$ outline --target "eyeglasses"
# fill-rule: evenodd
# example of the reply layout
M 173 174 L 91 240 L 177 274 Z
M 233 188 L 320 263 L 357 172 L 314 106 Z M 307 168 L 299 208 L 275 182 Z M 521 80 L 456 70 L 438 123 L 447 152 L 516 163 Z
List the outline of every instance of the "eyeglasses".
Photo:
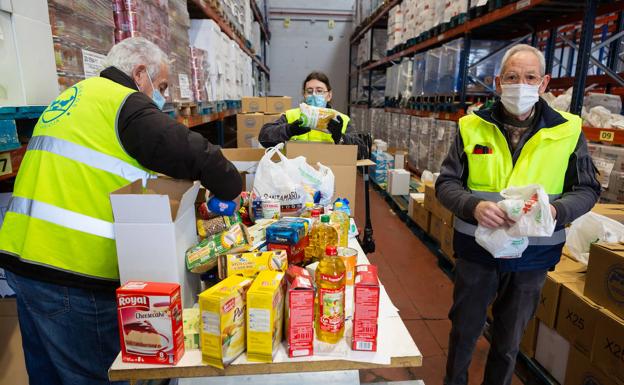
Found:
M 501 76 L 501 84 L 517 84 L 524 83 L 530 85 L 537 85 L 541 83 L 543 78 L 538 75 L 529 73 L 524 75 L 524 77 L 514 72 L 509 72 Z
M 315 95 L 326 95 L 329 91 L 322 89 L 319 88 L 315 89 L 309 88 L 304 90 L 304 92 L 306 96 Z

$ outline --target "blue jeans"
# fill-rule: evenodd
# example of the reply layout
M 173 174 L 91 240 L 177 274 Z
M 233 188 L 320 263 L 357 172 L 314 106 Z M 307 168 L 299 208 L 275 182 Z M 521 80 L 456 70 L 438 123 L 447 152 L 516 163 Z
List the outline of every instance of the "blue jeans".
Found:
M 110 384 L 108 377 L 108 370 L 120 350 L 115 296 L 114 292 L 96 292 L 52 284 L 26 278 L 6 271 L 7 282 L 16 293 L 18 314 L 23 346 L 30 385 L 69 385 L 88 385 Z

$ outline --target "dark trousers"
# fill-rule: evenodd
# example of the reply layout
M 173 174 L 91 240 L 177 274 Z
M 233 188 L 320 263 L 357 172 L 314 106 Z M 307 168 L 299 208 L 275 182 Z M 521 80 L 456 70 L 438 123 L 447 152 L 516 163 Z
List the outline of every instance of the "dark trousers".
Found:
M 537 307 L 542 287 L 546 277 L 547 270 L 540 270 L 520 272 L 499 272 L 496 267 L 491 267 L 459 258 L 456 264 L 454 290 L 453 296 L 454 302 L 449 314 L 452 324 L 444 385 L 466 385 L 468 381 L 468 371 L 476 342 L 483 332 L 487 316 L 487 308 L 493 302 L 493 322 L 491 326 L 491 344 L 485 369 L 483 385 L 507 385 L 511 383 L 520 342 L 527 324 L 534 315 Z

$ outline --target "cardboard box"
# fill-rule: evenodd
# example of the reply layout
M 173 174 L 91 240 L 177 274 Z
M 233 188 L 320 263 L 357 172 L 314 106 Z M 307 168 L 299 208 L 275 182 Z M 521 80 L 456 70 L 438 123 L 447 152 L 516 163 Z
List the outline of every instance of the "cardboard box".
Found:
M 520 349 L 523 353 L 529 357 L 534 357 L 537 340 L 537 334 L 538 322 L 539 322 L 536 318 L 532 318 L 529 322 L 524 332 L 522 339 L 520 343 Z
M 616 382 L 611 379 L 601 370 L 593 364 L 591 363 L 590 359 L 577 349 L 571 347 L 567 367 L 564 385 L 617 385 Z
M 620 317 L 624 317 L 624 244 L 595 243 L 591 245 L 584 295 L 600 305 L 611 311 Z
M 267 108 L 266 99 L 265 97 L 242 97 L 241 102 L 241 112 L 244 113 L 265 112 Z
M 410 182 L 411 176 L 410 172 L 403 169 L 393 169 L 388 171 L 388 181 L 387 190 L 390 195 L 403 195 L 401 196 L 409 195 L 410 189 Z
M 598 367 L 609 376 L 624 383 L 624 321 L 616 315 L 606 309 L 602 309 L 598 311 L 595 336 L 592 348 L 591 359 L 592 363 Z
M 429 234 L 433 239 L 439 242 L 441 242 L 440 241 L 442 237 L 442 228 L 444 225 L 442 221 L 437 217 L 433 215 L 431 215 Z
M 624 204 L 596 204 L 591 211 L 598 214 L 605 216 L 621 223 L 624 223 Z
M 423 201 L 416 201 L 412 196 L 418 194 L 410 194 L 410 200 L 411 210 L 409 210 L 410 216 L 419 227 L 425 232 L 429 232 L 431 213 L 425 209 Z
M 298 266 L 293 265 L 288 268 L 286 275 L 287 285 L 287 290 L 285 306 L 285 331 L 288 353 L 289 357 L 294 357 L 309 356 L 313 354 L 314 326 L 314 288 L 312 278 L 307 270 Z
M 3 341 L 3 351 L 0 355 L 0 383 L 7 384 L 24 385 L 28 385 L 29 381 L 26 369 L 23 349 L 22 346 L 22 339 L 18 320 L 16 298 L 0 298 L 0 341 Z
M 264 115 L 260 113 L 248 113 L 244 114 L 237 114 L 237 148 L 259 148 L 260 146 L 258 141 L 258 137 L 264 123 Z
M 288 96 L 270 96 L 266 98 L 266 108 L 264 111 L 271 114 L 281 114 L 292 108 L 292 98 Z
M 535 360 L 541 364 L 560 384 L 564 383 L 570 347 L 569 342 L 555 331 L 547 326 L 542 322 L 539 323 L 538 331 L 535 355 Z
M 283 114 L 264 114 L 263 119 L 263 124 L 265 125 L 269 123 L 272 123 L 279 119 L 282 115 Z
M 575 273 L 554 271 L 548 273 L 540 295 L 540 300 L 537 307 L 536 316 L 539 320 L 551 329 L 555 329 L 560 294 L 561 284 L 567 282 L 573 282 L 579 280 L 583 275 L 579 273 Z
M 116 290 L 117 308 L 122 360 L 123 362 L 138 363 L 163 364 L 175 365 L 183 355 L 185 350 L 180 292 L 180 285 L 171 283 L 164 283 L 131 281 Z
M 435 189 L 433 184 L 425 184 L 425 200 L 424 202 L 425 208 L 440 219 L 445 223 L 449 225 L 453 225 L 453 213 L 440 204 L 435 195 Z
M 596 327 L 596 323 L 600 307 L 583 295 L 585 282 L 582 278 L 574 282 L 569 282 L 562 285 L 559 303 L 559 307 L 556 325 L 557 332 L 583 353 L 589 357 L 592 347 Z
M 200 280 L 198 275 L 189 272 L 186 267 L 185 256 L 186 250 L 197 243 L 195 212 L 194 204 L 200 187 L 200 183 L 164 178 L 160 178 L 147 181 L 147 188 L 143 189 L 141 179 L 111 193 L 110 197 L 115 221 L 114 228 L 119 269 L 121 284 L 130 281 L 166 282 L 177 283 L 181 286 L 182 302 L 184 307 L 192 307 L 200 290 Z
M 351 348 L 354 350 L 371 351 L 377 351 L 378 320 L 380 292 L 380 286 L 377 274 L 377 267 L 369 265 L 358 265 L 356 269 L 354 292 L 354 302 L 353 331 Z
M 236 359 L 246 349 L 246 327 L 245 323 L 246 293 L 252 283 L 252 279 L 235 275 L 227 278 L 201 293 L 199 297 L 202 360 L 209 365 L 222 369 Z
M 454 231 L 453 227 L 443 223 L 441 230 L 440 241 L 441 249 L 444 254 L 448 257 L 454 257 L 454 253 L 453 242 Z
M 259 273 L 247 293 L 247 357 L 250 361 L 265 362 L 272 362 L 274 355 L 281 344 L 284 309 L 284 297 L 283 272 L 265 270 Z
M 350 208 L 352 213 L 356 213 L 356 178 L 357 146 L 353 145 L 336 145 L 325 143 L 288 142 L 286 146 L 286 155 L 290 158 L 294 158 L 301 155 L 306 157 L 308 163 L 315 166 L 318 161 L 328 167 L 333 171 L 335 178 L 335 189 L 333 200 L 339 197 L 348 199 L 350 203 Z

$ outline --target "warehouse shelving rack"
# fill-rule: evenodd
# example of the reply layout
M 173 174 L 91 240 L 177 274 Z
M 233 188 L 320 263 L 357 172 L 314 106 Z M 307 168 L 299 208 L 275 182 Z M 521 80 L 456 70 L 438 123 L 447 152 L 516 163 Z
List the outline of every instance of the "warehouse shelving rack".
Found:
M 479 82 L 469 76 L 468 57 L 471 39 L 489 39 L 506 40 L 514 43 L 522 41 L 544 49 L 547 61 L 547 73 L 563 59 L 555 57 L 555 49 L 564 46 L 570 46 L 567 66 L 566 77 L 553 79 L 550 88 L 574 87 L 570 112 L 580 114 L 586 84 L 602 84 L 612 93 L 624 95 L 624 77 L 617 70 L 620 59 L 620 41 L 624 35 L 624 1 L 574 0 L 567 1 L 547 0 L 523 0 L 518 1 L 491 1 L 485 6 L 473 10 L 452 23 L 436 27 L 415 39 L 390 51 L 388 55 L 376 61 L 370 61 L 359 67 L 352 64 L 353 52 L 364 33 L 373 28 L 387 28 L 387 16 L 390 8 L 401 1 L 394 1 L 381 7 L 361 25 L 357 27 L 351 38 L 349 88 L 358 82 L 361 73 L 367 75 L 370 83 L 373 71 L 381 71 L 403 59 L 428 50 L 457 38 L 464 38 L 464 43 L 460 63 L 460 90 L 458 95 L 429 97 L 426 106 L 437 105 L 429 114 L 416 114 L 420 116 L 432 116 L 446 109 L 453 113 L 465 109 L 470 103 L 472 98 L 487 98 L 493 96 L 494 90 L 489 89 L 490 94 L 470 96 L 465 89 L 469 82 Z M 586 134 L 590 140 L 598 139 L 615 144 L 624 144 L 624 138 L 613 130 L 585 127 Z M 570 38 L 564 33 L 569 24 L 580 23 L 580 28 L 575 29 L 576 36 Z M 597 51 L 602 55 L 608 45 L 609 56 L 606 65 L 591 54 Z M 348 105 L 372 108 L 370 89 L 367 102 L 358 104 L 351 100 Z M 605 25 L 606 14 L 617 14 L 617 21 Z M 587 76 L 588 68 L 598 66 L 600 75 Z M 446 97 L 456 108 L 449 108 L 438 101 Z M 391 110 L 415 115 L 412 109 Z M 578 39 L 579 45 L 573 42 Z
M 210 107 L 199 106 L 192 109 L 193 114 L 188 116 L 180 115 L 176 116 L 173 109 L 165 108 L 179 122 L 203 134 L 209 135 L 216 129 L 216 143 L 225 147 L 225 134 L 226 128 L 235 127 L 235 123 L 231 119 L 238 113 L 239 101 L 225 101 L 216 103 Z M 215 21 L 222 31 L 231 39 L 236 42 L 245 53 L 250 56 L 256 68 L 270 77 L 270 71 L 266 61 L 267 53 L 263 45 L 263 52 L 254 52 L 250 49 L 250 45 L 240 36 L 236 33 L 232 26 L 211 3 L 200 0 L 188 0 L 188 7 L 191 18 L 209 18 Z M 47 106 L 0 106 L 0 120 L 6 120 L 15 122 L 19 136 L 23 138 L 32 135 L 32 130 L 38 118 Z M 16 176 L 26 146 L 24 145 L 19 148 L 14 148 L 4 151 L 0 151 L 0 181 L 10 180 Z M 256 0 L 249 0 L 254 19 L 260 24 L 262 39 L 268 42 L 271 36 L 267 20 L 262 14 Z M 267 15 L 267 5 L 265 1 L 264 6 L 264 15 Z

